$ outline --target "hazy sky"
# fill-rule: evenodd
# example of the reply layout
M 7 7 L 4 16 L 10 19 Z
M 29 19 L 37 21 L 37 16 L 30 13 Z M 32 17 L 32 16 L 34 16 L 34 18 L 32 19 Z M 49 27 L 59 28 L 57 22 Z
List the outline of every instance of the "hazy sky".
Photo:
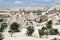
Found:
M 1 8 L 6 7 L 26 7 L 39 6 L 47 6 L 56 5 L 60 4 L 60 0 L 0 0 L 0 7 L 3 7 Z

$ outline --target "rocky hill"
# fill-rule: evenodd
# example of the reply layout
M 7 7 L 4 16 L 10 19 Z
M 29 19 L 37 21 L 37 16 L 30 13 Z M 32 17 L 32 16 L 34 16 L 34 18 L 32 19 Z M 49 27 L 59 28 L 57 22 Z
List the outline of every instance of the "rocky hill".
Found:
M 0 8 L 0 29 L 1 27 L 5 28 L 5 30 L 3 30 L 3 34 L 4 34 L 4 40 L 9 40 L 10 38 L 11 40 L 25 40 L 26 39 L 26 40 L 40 40 L 41 39 L 41 40 L 48 40 L 48 39 L 50 40 L 54 38 L 58 38 L 59 39 L 60 38 L 60 5 L 57 5 L 57 6 L 51 6 L 51 7 L 25 7 L 24 9 L 23 7 L 19 7 L 19 8 Z M 8 31 L 9 31 L 12 23 L 16 22 L 18 24 L 20 25 L 18 29 L 20 32 L 15 32 L 15 34 L 13 34 L 13 37 L 11 37 Z M 32 36 L 27 36 L 26 33 L 28 31 L 27 28 L 30 27 L 34 28 L 34 32 L 32 33 Z M 5 28 L 6 25 L 8 26 Z M 16 31 L 15 29 L 14 31 Z M 33 30 L 33 29 L 30 29 Z M 2 25 L 2 24 L 4 24 Z M 25 37 L 23 38 L 23 37 Z M 16 27 L 17 28 L 17 27 Z M 30 31 L 29 31 L 30 32 Z M 42 35 L 42 36 L 41 35 Z M 41 37 L 40 36 L 41 36 Z

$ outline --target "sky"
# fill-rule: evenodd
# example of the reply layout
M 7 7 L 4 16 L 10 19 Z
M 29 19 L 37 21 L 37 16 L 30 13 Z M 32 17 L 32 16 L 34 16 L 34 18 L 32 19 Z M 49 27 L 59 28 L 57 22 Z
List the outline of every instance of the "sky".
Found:
M 60 0 L 0 0 L 0 8 L 4 8 L 15 7 L 35 7 L 46 6 L 59 5 L 60 4 Z

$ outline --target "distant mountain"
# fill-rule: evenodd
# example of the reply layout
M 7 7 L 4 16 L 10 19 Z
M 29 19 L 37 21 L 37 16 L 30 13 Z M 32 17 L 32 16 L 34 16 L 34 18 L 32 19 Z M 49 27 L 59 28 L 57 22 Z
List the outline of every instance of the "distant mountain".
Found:
M 30 11 L 42 10 L 43 11 L 48 11 L 52 10 L 56 8 L 58 11 L 60 9 L 60 5 L 54 5 L 56 6 L 44 7 L 22 7 L 10 8 L 0 8 L 0 11 L 9 11 L 7 10 L 12 11 L 17 11 L 21 10 Z

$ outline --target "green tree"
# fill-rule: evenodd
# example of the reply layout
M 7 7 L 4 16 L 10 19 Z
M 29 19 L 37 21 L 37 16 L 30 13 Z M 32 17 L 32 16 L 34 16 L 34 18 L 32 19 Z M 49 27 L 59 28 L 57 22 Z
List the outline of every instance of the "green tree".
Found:
M 18 29 L 20 25 L 18 23 L 14 22 L 13 22 L 10 27 L 11 30 L 14 30 L 14 32 L 19 32 L 19 29 Z
M 13 34 L 15 32 L 19 32 L 19 29 L 18 29 L 20 25 L 18 23 L 14 22 L 10 25 L 10 30 L 7 32 L 11 33 L 11 38 Z
M 13 30 L 10 30 L 7 32 L 11 33 L 11 38 L 14 32 Z
M 34 28 L 31 26 L 30 25 L 27 29 L 27 33 L 25 33 L 29 36 L 31 36 L 34 31 Z

